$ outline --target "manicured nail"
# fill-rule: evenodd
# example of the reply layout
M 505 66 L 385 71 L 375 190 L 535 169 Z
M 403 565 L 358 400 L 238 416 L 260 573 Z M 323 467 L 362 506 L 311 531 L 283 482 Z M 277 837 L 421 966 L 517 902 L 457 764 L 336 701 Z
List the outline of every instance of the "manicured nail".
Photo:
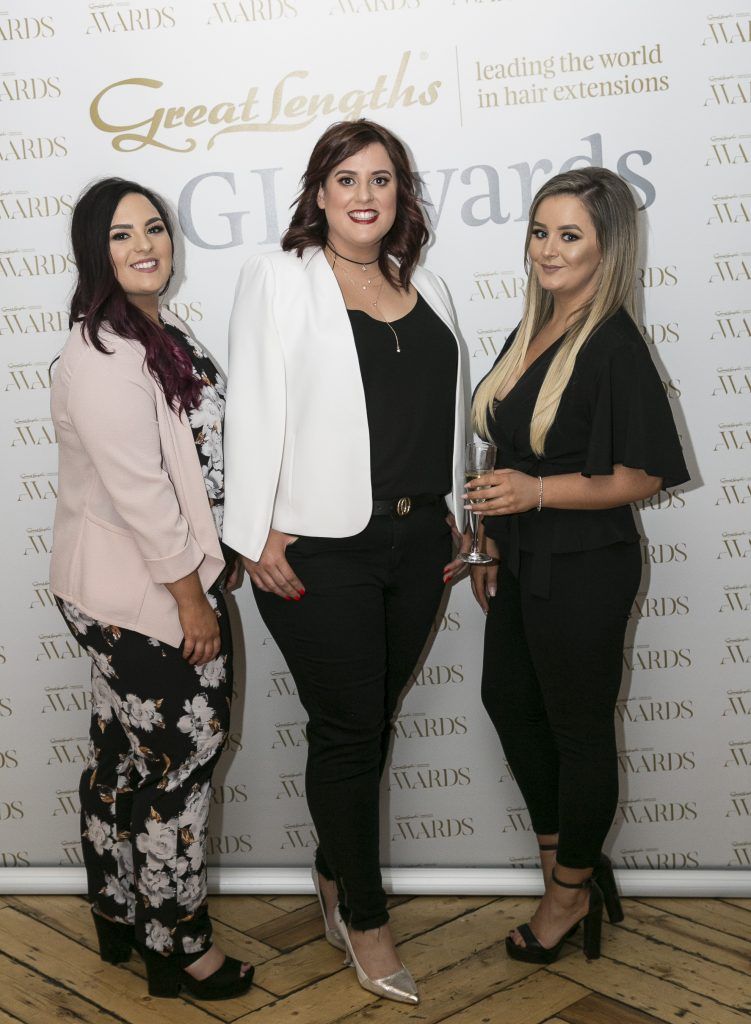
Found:
M 306 592 L 304 588 L 297 592 L 301 597 L 305 595 Z
M 290 601 L 291 599 L 290 597 L 285 595 L 284 597 L 285 601 Z
M 446 584 L 453 578 L 453 574 L 450 574 L 445 577 L 443 581 L 445 585 Z
M 495 597 L 496 595 L 496 588 L 493 586 L 489 586 L 487 590 L 487 594 L 491 597 Z
M 301 599 L 302 598 L 298 595 L 293 598 L 293 600 L 299 602 Z

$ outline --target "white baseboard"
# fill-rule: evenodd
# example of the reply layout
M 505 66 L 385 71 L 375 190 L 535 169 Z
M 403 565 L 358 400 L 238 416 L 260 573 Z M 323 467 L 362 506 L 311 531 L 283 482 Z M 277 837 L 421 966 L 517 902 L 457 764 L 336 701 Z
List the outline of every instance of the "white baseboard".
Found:
M 539 871 L 526 869 L 454 868 L 384 868 L 383 873 L 386 891 L 398 895 L 533 895 L 542 892 Z M 634 870 L 615 871 L 620 891 L 625 896 L 661 897 L 722 897 L 751 898 L 751 870 Z M 259 894 L 304 894 L 313 892 L 309 868 L 254 868 L 226 867 L 209 869 L 209 888 L 211 893 L 226 895 Z M 85 873 L 82 868 L 67 867 L 49 868 L 0 868 L 0 895 L 62 894 L 66 895 L 86 893 Z

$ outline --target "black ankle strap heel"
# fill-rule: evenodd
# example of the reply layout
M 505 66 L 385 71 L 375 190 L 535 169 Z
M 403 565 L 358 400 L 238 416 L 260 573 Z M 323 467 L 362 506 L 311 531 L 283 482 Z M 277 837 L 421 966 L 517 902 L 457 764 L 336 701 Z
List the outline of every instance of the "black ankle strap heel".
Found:
M 615 880 L 612 864 L 608 856 L 601 852 L 598 863 L 594 868 L 592 877 L 601 890 L 609 920 L 611 924 L 617 924 L 622 922 L 625 916 Z M 540 852 L 557 852 L 558 844 L 537 844 Z M 576 925 L 569 934 L 576 932 Z
M 583 952 L 588 960 L 600 958 L 603 899 L 601 891 L 591 876 L 581 882 L 573 883 L 562 881 L 553 870 L 552 881 L 562 888 L 568 889 L 589 890 L 589 904 L 587 912 L 581 920 L 583 924 Z M 525 946 L 518 946 L 509 935 L 506 939 L 506 951 L 510 958 L 527 963 L 550 964 L 559 958 L 565 942 L 571 931 L 563 935 L 553 947 L 544 947 L 539 941 L 528 924 L 519 925 L 517 930 L 525 942 Z
M 601 938 L 603 907 L 603 894 L 594 879 L 594 874 L 588 878 L 578 883 L 565 882 L 558 877 L 554 870 L 552 874 L 552 879 L 554 883 L 563 888 L 571 890 L 589 890 L 589 905 L 587 913 L 582 920 L 583 926 L 583 951 L 587 960 L 598 959 L 601 954 Z

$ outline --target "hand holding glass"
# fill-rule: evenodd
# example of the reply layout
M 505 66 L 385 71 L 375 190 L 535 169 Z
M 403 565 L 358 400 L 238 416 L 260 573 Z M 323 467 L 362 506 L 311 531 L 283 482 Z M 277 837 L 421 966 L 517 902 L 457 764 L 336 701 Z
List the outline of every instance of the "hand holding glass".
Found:
M 468 443 L 465 450 L 465 483 L 467 484 L 494 469 L 496 456 L 496 446 L 488 442 L 473 441 Z M 472 542 L 470 551 L 460 553 L 460 558 L 466 563 L 481 565 L 488 564 L 493 561 L 492 557 L 479 551 L 478 542 L 479 514 L 471 509 L 470 516 L 472 535 Z M 469 497 L 472 505 L 481 505 L 484 499 L 477 497 Z M 478 494 L 480 489 L 474 489 L 470 494 Z

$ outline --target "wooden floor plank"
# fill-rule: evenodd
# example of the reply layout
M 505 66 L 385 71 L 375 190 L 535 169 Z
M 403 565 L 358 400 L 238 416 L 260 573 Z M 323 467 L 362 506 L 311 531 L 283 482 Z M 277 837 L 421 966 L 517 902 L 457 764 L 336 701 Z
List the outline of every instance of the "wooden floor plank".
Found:
M 721 902 L 734 906 L 751 914 L 751 899 L 733 898 L 727 898 Z
M 751 933 L 749 929 L 749 916 L 747 911 L 726 901 L 698 898 L 687 899 L 669 898 L 656 899 L 642 897 L 637 902 L 677 917 L 681 917 L 700 924 L 751 940 Z M 628 917 L 628 906 L 634 901 L 624 901 Z
M 746 973 L 749 969 L 751 949 L 751 928 L 747 937 L 736 935 L 672 914 L 667 909 L 659 909 L 632 901 L 622 928 L 681 950 L 688 954 Z
M 418 980 L 422 998 L 418 1007 L 376 999 L 359 986 L 352 968 L 343 968 L 343 954 L 327 945 L 315 897 L 217 897 L 210 900 L 217 942 L 230 953 L 250 960 L 257 967 L 256 984 L 242 999 L 216 1003 L 149 999 L 140 956 L 117 968 L 100 962 L 87 901 L 79 897 L 4 896 L 0 903 L 0 959 L 0 1024 L 271 1024 L 581 1024 L 747 1024 L 751 1018 L 751 899 L 643 899 L 626 901 L 626 921 L 617 928 L 606 927 L 602 959 L 589 965 L 581 955 L 579 937 L 556 964 L 544 968 L 507 959 L 502 937 L 512 925 L 528 918 L 536 902 L 533 898 L 451 897 L 390 898 L 392 926 L 402 956 Z
M 687 990 L 679 984 L 610 958 L 606 958 L 588 963 L 582 955 L 563 958 L 547 968 L 548 972 L 578 983 L 615 1001 L 644 1011 L 662 1021 L 684 1024 L 749 1024 L 748 1014 L 720 1004 L 707 997 Z
M 620 928 L 605 928 L 603 950 L 606 957 L 638 970 L 641 974 L 667 980 L 684 989 L 688 994 L 695 993 L 721 1004 L 739 1011 L 751 1012 L 751 986 L 747 969 L 739 970 L 705 959 L 700 955 L 692 955 L 673 945 L 668 935 L 665 941 L 646 933 L 642 934 Z M 581 953 L 577 959 L 583 959 Z
M 93 950 L 98 949 L 94 926 L 88 901 L 81 897 L 41 896 L 7 896 L 8 905 L 21 913 L 25 914 Z
M 493 994 L 456 1014 L 444 1018 L 445 1024 L 494 1024 L 501 1021 L 505 1024 L 539 1024 L 587 994 L 581 985 L 571 982 L 565 985 L 559 984 L 562 979 L 553 977 L 543 970 Z
M 284 917 L 286 913 L 283 909 L 274 906 L 266 901 L 256 897 L 246 896 L 215 896 L 209 898 L 209 910 L 212 920 L 218 920 L 240 931 L 250 932 L 254 929 L 280 917 Z
M 258 896 L 258 898 L 265 901 L 274 907 L 286 912 L 292 912 L 303 908 L 313 903 L 317 903 L 317 898 L 314 894 L 310 895 L 304 894 L 298 895 Z
M 121 1019 L 84 1000 L 55 981 L 9 959 L 0 954 L 0 1007 L 14 1016 L 7 1018 L 27 1024 L 49 1024 L 56 1021 L 64 1021 L 68 1024 L 117 1024 Z M 0 1021 L 6 1019 L 0 1014 Z
M 12 898 L 12 907 L 72 939 L 88 949 L 97 952 L 98 945 L 87 900 L 67 897 L 33 896 Z M 214 939 L 221 948 L 231 955 L 256 965 L 278 955 L 277 950 L 218 920 L 214 920 Z M 274 996 L 254 986 L 249 993 L 230 1004 L 218 1003 L 212 1007 L 211 1014 L 228 1021 L 270 1002 Z M 122 966 L 141 979 L 145 979 L 145 968 L 139 955 L 134 955 L 129 963 Z M 184 997 L 189 1001 L 194 1001 L 187 992 Z M 270 908 L 272 913 L 284 913 Z M 141 983 L 145 994 L 145 980 Z
M 309 904 L 281 915 L 249 929 L 248 934 L 282 952 L 287 952 L 316 939 L 323 933 L 323 925 L 317 900 L 315 904 Z
M 560 1013 L 558 1020 L 562 1024 L 660 1024 L 657 1018 L 638 1010 L 596 993 L 592 993 L 582 999 L 572 1004 Z
M 91 1001 L 131 1024 L 208 1024 L 216 1021 L 216 1017 L 182 1000 L 155 1000 L 148 997 L 143 981 L 132 972 L 122 968 L 102 963 L 97 954 L 29 916 L 22 914 L 12 907 L 0 909 L 0 950 L 34 970 L 56 979 L 61 984 L 74 991 L 85 992 Z
M 24 1024 L 19 1017 L 3 1011 L 0 1008 L 0 1024 Z

